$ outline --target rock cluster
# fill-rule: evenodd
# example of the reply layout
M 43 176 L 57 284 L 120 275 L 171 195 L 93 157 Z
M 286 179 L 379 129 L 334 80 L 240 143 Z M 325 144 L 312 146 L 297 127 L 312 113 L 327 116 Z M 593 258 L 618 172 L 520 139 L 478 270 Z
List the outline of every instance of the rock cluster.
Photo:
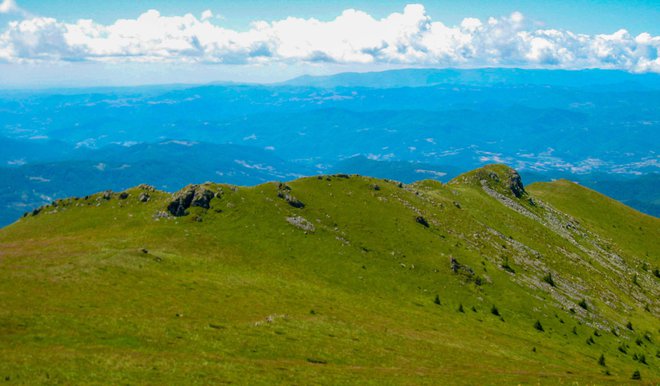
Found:
M 291 189 L 287 184 L 280 183 L 278 187 L 278 197 L 284 199 L 287 203 L 293 207 L 298 208 L 304 208 L 305 204 L 290 193 Z
M 313 232 L 315 231 L 315 227 L 311 222 L 300 216 L 297 216 L 293 217 L 287 217 L 286 219 L 290 224 L 307 232 Z
M 173 199 L 169 204 L 167 208 L 168 212 L 172 215 L 178 217 L 187 215 L 189 207 L 200 207 L 205 209 L 209 209 L 211 200 L 217 195 L 214 192 L 201 185 L 189 185 L 180 191 L 174 194 Z

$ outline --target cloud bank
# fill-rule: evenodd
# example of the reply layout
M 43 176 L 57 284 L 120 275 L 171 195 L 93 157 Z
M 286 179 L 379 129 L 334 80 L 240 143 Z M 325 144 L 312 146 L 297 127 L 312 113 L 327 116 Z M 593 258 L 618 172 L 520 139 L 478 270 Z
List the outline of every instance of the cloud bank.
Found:
M 250 64 L 291 63 L 382 64 L 445 67 L 509 67 L 574 69 L 585 68 L 618 69 L 639 72 L 660 72 L 660 37 L 644 33 L 633 36 L 623 29 L 610 34 L 589 35 L 554 29 L 539 29 L 517 12 L 505 17 L 484 19 L 466 18 L 458 26 L 449 26 L 431 19 L 423 5 L 410 4 L 401 12 L 379 19 L 359 10 L 349 9 L 331 21 L 290 17 L 282 20 L 253 22 L 247 31 L 238 31 L 221 27 L 211 11 L 205 11 L 202 15 L 164 16 L 155 10 L 149 10 L 135 19 L 120 19 L 109 25 L 103 25 L 90 20 L 79 20 L 74 23 L 64 23 L 49 17 L 31 17 L 9 23 L 0 33 L 0 62 L 16 63 L 70 61 Z M 3 0 L 0 11 L 17 7 L 13 0 Z

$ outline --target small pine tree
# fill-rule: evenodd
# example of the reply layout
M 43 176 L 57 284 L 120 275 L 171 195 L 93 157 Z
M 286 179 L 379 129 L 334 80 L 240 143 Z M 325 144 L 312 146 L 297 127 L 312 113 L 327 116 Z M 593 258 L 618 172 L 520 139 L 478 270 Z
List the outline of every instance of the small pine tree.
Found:
M 632 323 L 629 321 L 626 325 L 627 328 L 632 331 L 633 329 L 634 331 Z
M 500 316 L 500 314 L 498 309 L 494 304 L 491 308 L 491 313 L 496 316 Z
M 435 304 L 437 305 L 441 305 L 441 301 L 439 297 L 440 296 L 436 294 L 434 301 Z
M 473 307 L 472 305 L 471 310 L 476 313 L 477 311 L 476 307 L 474 305 Z
M 554 281 L 551 273 L 549 273 L 543 277 L 543 281 L 550 285 L 550 286 L 555 287 L 556 287 L 556 285 Z
M 577 328 L 575 325 L 572 330 L 572 332 L 574 335 L 578 335 Z
M 601 355 L 598 360 L 598 364 L 601 366 L 606 366 L 606 364 L 604 354 L 601 354 Z
M 586 310 L 588 310 L 588 305 L 585 299 L 582 299 L 578 304 L 580 307 Z
M 539 331 L 543 332 L 544 330 L 544 329 L 540 321 L 538 319 L 534 324 L 534 328 Z
M 463 303 L 459 304 L 458 311 L 459 312 L 464 313 L 464 309 L 462 304 Z
M 639 370 L 635 370 L 632 375 L 631 379 L 634 380 L 641 380 L 641 374 Z
M 587 344 L 590 345 L 594 344 L 596 342 L 594 341 L 592 336 L 590 336 L 586 341 Z

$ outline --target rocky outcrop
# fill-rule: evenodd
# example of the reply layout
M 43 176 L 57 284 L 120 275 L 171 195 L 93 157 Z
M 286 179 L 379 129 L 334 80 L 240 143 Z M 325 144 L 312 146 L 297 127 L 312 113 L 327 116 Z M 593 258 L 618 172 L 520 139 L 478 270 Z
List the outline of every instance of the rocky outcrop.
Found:
M 313 232 L 315 231 L 315 227 L 311 222 L 300 216 L 297 216 L 293 217 L 287 217 L 286 220 L 292 225 L 307 232 Z
M 505 195 L 514 197 L 519 199 L 527 196 L 521 177 L 517 171 L 505 165 L 493 164 L 495 165 L 488 165 L 470 172 L 461 175 L 450 181 L 450 184 L 471 184 L 484 186 L 492 190 Z
M 288 185 L 279 182 L 278 189 L 278 197 L 283 199 L 290 205 L 295 208 L 304 208 L 305 204 L 290 193 L 291 189 Z
M 214 192 L 202 185 L 189 185 L 180 191 L 174 194 L 173 199 L 169 204 L 167 208 L 168 212 L 172 215 L 178 217 L 187 215 L 189 207 L 200 207 L 205 209 L 209 209 L 211 200 L 217 195 Z

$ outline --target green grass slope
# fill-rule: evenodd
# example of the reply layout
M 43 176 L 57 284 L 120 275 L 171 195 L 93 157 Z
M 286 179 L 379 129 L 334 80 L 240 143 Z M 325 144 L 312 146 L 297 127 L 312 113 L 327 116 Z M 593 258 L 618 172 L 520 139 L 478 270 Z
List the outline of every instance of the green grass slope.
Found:
M 560 181 L 524 189 L 515 171 L 498 164 L 461 175 L 447 184 L 427 180 L 410 185 L 358 176 L 320 176 L 247 188 L 207 183 L 188 187 L 174 196 L 142 186 L 119 193 L 102 193 L 84 198 L 61 200 L 0 230 L 0 380 L 18 383 L 144 383 L 334 384 L 353 383 L 492 384 L 543 383 L 617 384 L 638 382 L 630 378 L 638 370 L 644 383 L 660 383 L 660 280 L 657 276 L 660 220 L 641 214 L 579 186 Z

